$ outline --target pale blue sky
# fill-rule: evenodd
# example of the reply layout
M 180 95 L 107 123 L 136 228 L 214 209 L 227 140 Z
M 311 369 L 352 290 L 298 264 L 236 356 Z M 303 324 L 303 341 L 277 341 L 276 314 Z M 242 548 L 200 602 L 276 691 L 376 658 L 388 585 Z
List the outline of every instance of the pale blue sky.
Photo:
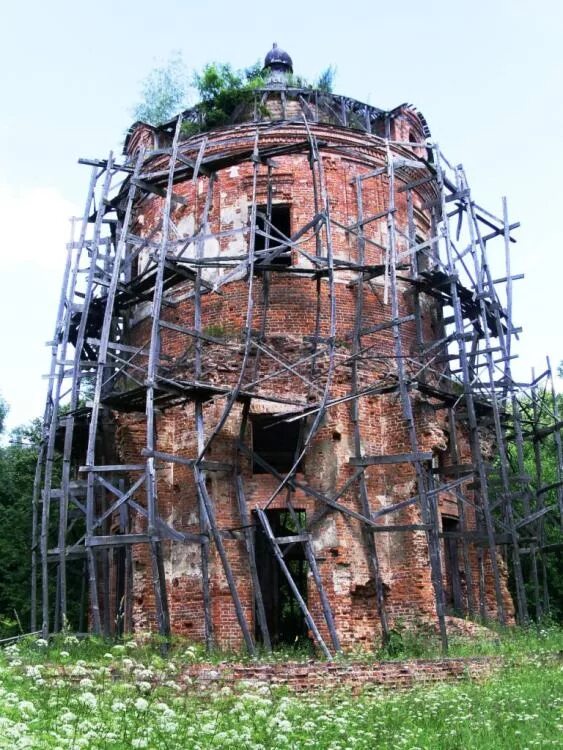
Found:
M 281 2 L 159 0 L 100 0 L 86 3 L 79 0 L 30 0 L 3 7 L 0 53 L 0 252 L 2 260 L 0 393 L 11 403 L 10 427 L 42 414 L 48 353 L 43 343 L 51 337 L 68 225 L 66 216 L 81 211 L 89 170 L 75 163 L 79 157 L 105 157 L 111 148 L 119 150 L 145 75 L 177 49 L 190 69 L 212 60 L 231 62 L 236 67 L 245 67 L 265 55 L 274 40 L 291 54 L 296 72 L 312 79 L 329 64 L 338 67 L 334 90 L 386 109 L 408 100 L 426 116 L 434 136 L 452 163 L 463 162 L 476 200 L 494 213 L 501 213 L 500 196 L 507 194 L 511 218 L 522 222 L 513 256 L 513 271 L 527 274 L 516 286 L 515 322 L 524 326 L 516 372 L 524 380 L 533 364 L 541 371 L 547 352 L 555 363 L 563 358 L 563 335 L 560 330 L 563 266 L 560 232 L 563 112 L 561 97 L 563 4 L 557 0 L 473 0 L 469 2 L 404 0 L 400 3 L 285 0 Z

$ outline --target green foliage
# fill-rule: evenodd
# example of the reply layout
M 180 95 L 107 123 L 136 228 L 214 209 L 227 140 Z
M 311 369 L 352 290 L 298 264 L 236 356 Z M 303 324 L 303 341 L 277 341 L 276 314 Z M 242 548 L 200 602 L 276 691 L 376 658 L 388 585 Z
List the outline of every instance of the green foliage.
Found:
M 332 93 L 334 80 L 336 73 L 336 67 L 330 66 L 323 70 L 317 79 L 312 82 L 300 75 L 292 74 L 288 75 L 288 86 L 296 88 L 319 90 L 325 93 Z
M 326 93 L 332 93 L 334 80 L 336 73 L 336 67 L 332 66 L 329 66 L 322 72 L 313 87 L 317 89 Z
M 474 634 L 470 635 L 449 633 L 449 646 L 448 655 L 452 657 L 493 656 L 506 656 L 515 657 L 530 654 L 539 654 L 556 653 L 563 650 L 563 628 L 546 618 L 539 626 L 521 627 L 503 627 L 497 624 L 491 624 L 487 627 L 476 626 Z M 436 658 L 441 656 L 441 643 L 435 627 L 428 622 L 418 621 L 407 623 L 398 620 L 390 632 L 390 640 L 386 647 L 378 649 L 372 654 L 355 653 L 355 657 L 361 660 L 389 659 Z
M 302 644 L 277 646 L 272 652 L 260 651 L 258 657 L 250 656 L 246 650 L 227 650 L 216 647 L 208 651 L 203 643 L 192 643 L 180 635 L 165 640 L 168 647 L 166 660 L 162 656 L 163 637 L 153 632 L 144 632 L 122 638 L 117 641 L 94 636 L 78 638 L 69 633 L 60 633 L 50 637 L 47 644 L 34 637 L 27 637 L 20 642 L 19 649 L 31 663 L 48 660 L 53 663 L 63 663 L 65 659 L 85 660 L 92 664 L 104 664 L 109 649 L 117 653 L 135 651 L 136 658 L 153 663 L 161 663 L 167 660 L 193 664 L 255 664 L 257 659 L 263 664 L 307 662 L 311 660 L 311 648 Z M 450 634 L 449 657 L 501 656 L 516 660 L 528 656 L 544 657 L 550 654 L 563 653 L 563 627 L 547 622 L 540 627 L 508 627 L 480 628 L 476 636 Z M 371 663 L 381 660 L 398 660 L 442 658 L 441 646 L 436 630 L 429 623 L 417 622 L 409 624 L 398 622 L 392 630 L 392 644 L 390 648 L 367 652 L 363 649 L 339 653 L 335 658 L 338 663 Z M 325 661 L 324 655 L 319 650 L 315 656 L 315 661 Z M 62 657 L 63 652 L 69 655 Z
M 4 425 L 6 416 L 8 412 L 8 406 L 5 400 L 0 395 L 0 434 L 2 434 L 4 430 Z
M 11 431 L 8 444 L 0 447 L 0 527 L 3 531 L 0 537 L 0 637 L 8 637 L 29 630 L 31 578 L 32 498 L 37 458 L 42 436 L 42 420 L 36 419 Z M 69 602 L 69 617 L 74 628 L 78 623 L 82 569 L 69 565 L 68 578 Z M 58 506 L 53 502 L 50 515 L 50 538 L 55 540 L 58 521 Z M 61 462 L 59 453 L 55 453 L 53 468 L 53 486 L 60 485 Z M 54 604 L 54 580 L 49 600 Z M 78 523 L 75 534 L 80 534 L 82 526 Z
M 30 426 L 29 430 L 22 429 L 12 433 L 12 442 L 8 445 L 0 448 L 0 529 L 4 530 L 0 538 L 0 556 L 2 573 L 0 577 L 0 635 L 7 636 L 20 631 L 19 619 L 25 629 L 29 618 L 30 596 L 31 501 L 37 454 L 37 444 L 29 439 L 34 435 L 34 429 Z
M 435 628 L 428 622 L 417 621 L 407 624 L 398 618 L 390 632 L 388 644 L 376 652 L 377 656 L 384 658 L 419 658 L 439 655 L 441 648 Z
M 541 440 L 535 441 L 527 426 L 534 421 L 533 409 L 531 400 L 526 400 L 521 403 L 521 414 L 524 425 L 524 465 L 525 473 L 532 478 L 532 489 L 537 490 L 542 486 L 550 485 L 558 482 L 556 442 L 553 433 Z M 549 610 L 545 612 L 557 621 L 563 621 L 563 556 L 560 551 L 553 551 L 538 557 L 540 597 L 543 597 L 543 576 L 545 572 L 549 594 Z M 544 506 L 556 506 L 542 518 L 545 546 L 560 543 L 562 539 L 559 514 L 557 510 L 557 487 L 542 494 Z M 534 605 L 535 601 L 534 588 L 532 580 L 532 559 L 530 555 L 522 556 L 522 566 L 530 616 L 535 617 Z M 544 394 L 539 403 L 539 427 L 547 427 L 553 423 L 554 404 L 551 394 Z M 518 473 L 518 468 L 516 448 L 513 444 L 509 449 L 509 459 L 514 473 Z M 513 501 L 517 517 L 524 517 L 525 513 L 522 501 L 517 498 Z M 556 395 L 559 414 L 563 414 L 563 394 Z M 541 475 L 538 480 L 536 472 L 536 450 L 538 451 Z M 527 532 L 534 533 L 535 524 L 524 528 L 524 540 Z M 513 583 L 512 561 L 509 556 L 511 583 Z M 525 541 L 520 546 L 528 546 Z
M 37 450 L 42 438 L 42 422 L 40 418 L 35 418 L 25 425 L 21 425 L 13 429 L 10 434 L 10 442 L 12 446 L 27 447 L 32 447 Z
M 167 63 L 152 70 L 143 82 L 141 90 L 142 96 L 142 101 L 133 108 L 133 115 L 135 119 L 157 126 L 167 121 L 187 106 L 187 99 L 189 87 L 189 76 L 180 54 L 177 52 L 172 54 Z
M 202 70 L 193 72 L 191 84 L 198 92 L 200 103 L 197 107 L 202 114 L 206 129 L 230 124 L 238 116 L 253 104 L 255 89 L 265 86 L 267 77 L 259 60 L 247 69 L 237 70 L 227 63 L 212 62 L 205 65 Z M 165 64 L 152 70 L 142 84 L 142 99 L 132 112 L 136 119 L 157 126 L 165 122 L 187 107 L 187 99 L 190 86 L 189 76 L 179 53 L 174 53 Z M 332 93 L 336 67 L 330 66 L 323 71 L 315 82 L 311 84 L 303 76 L 289 75 L 288 82 L 289 87 L 310 88 Z M 190 136 L 200 131 L 200 124 L 187 120 L 182 127 L 184 136 Z
M 206 127 L 214 127 L 229 124 L 233 118 L 253 102 L 255 89 L 264 85 L 265 81 L 259 62 L 244 70 L 234 70 L 230 64 L 213 62 L 205 65 L 202 71 L 194 73 L 193 83 L 200 96 L 200 109 L 204 115 Z
M 563 673 L 556 659 L 529 655 L 512 660 L 509 665 L 482 681 L 459 680 L 454 683 L 387 691 L 372 685 L 359 692 L 344 688 L 297 694 L 253 680 L 225 686 L 211 674 L 220 670 L 202 669 L 192 688 L 185 668 L 193 659 L 189 647 L 166 660 L 133 642 L 115 645 L 87 640 L 79 642 L 68 636 L 57 639 L 56 647 L 38 639 L 0 650 L 0 747 L 53 749 L 83 747 L 110 750 L 143 747 L 160 750 L 251 748 L 266 750 L 281 748 L 332 750 L 370 750 L 374 748 L 436 750 L 511 750 L 523 748 L 560 746 L 560 729 L 563 688 Z

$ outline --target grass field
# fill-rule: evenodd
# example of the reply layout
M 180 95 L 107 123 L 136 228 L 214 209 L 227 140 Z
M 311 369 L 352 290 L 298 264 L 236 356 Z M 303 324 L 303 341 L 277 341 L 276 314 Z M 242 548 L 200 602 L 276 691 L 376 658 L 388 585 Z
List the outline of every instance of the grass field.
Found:
M 196 646 L 177 645 L 165 660 L 153 646 L 131 642 L 115 645 L 90 640 L 79 642 L 72 636 L 58 638 L 52 645 L 36 639 L 7 647 L 0 653 L 0 748 L 53 748 L 184 750 L 218 748 L 249 750 L 313 748 L 336 750 L 384 748 L 407 750 L 442 750 L 563 748 L 563 662 L 544 655 L 563 651 L 562 630 L 553 627 L 538 634 L 516 631 L 486 647 L 508 655 L 506 668 L 482 684 L 467 682 L 416 688 L 405 692 L 366 690 L 356 697 L 345 691 L 296 695 L 262 686 L 240 684 L 234 691 L 227 687 L 201 692 L 197 685 L 183 683 L 178 675 L 184 663 L 205 658 Z

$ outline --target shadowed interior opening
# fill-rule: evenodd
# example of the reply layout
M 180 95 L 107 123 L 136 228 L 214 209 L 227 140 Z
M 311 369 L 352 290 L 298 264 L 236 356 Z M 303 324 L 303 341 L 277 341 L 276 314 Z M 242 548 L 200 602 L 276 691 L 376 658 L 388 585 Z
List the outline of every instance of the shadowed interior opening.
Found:
M 252 415 L 252 434 L 253 450 L 256 456 L 253 462 L 253 473 L 258 474 L 268 473 L 267 469 L 260 463 L 260 459 L 280 473 L 288 473 L 292 467 L 296 454 L 299 437 L 299 421 L 287 422 L 281 421 L 280 416 L 264 415 Z
M 285 575 L 272 552 L 270 543 L 256 518 L 257 531 L 255 542 L 255 552 L 259 583 L 262 594 L 268 629 L 272 644 L 296 644 L 307 640 L 307 627 L 302 611 Z M 283 556 L 292 578 L 303 600 L 307 603 L 307 586 L 308 566 L 302 544 L 298 543 L 280 544 Z M 296 521 L 287 509 L 270 509 L 265 512 L 275 538 L 297 535 L 299 527 L 304 528 L 306 521 L 306 514 L 304 510 L 295 510 Z M 257 623 L 255 637 L 261 641 L 262 635 Z
M 287 266 L 291 265 L 291 249 L 285 243 L 285 238 L 289 238 L 291 234 L 290 206 L 286 204 L 272 204 L 270 220 L 267 219 L 267 206 L 263 205 L 257 207 L 255 243 L 255 251 L 269 251 L 276 252 L 283 246 L 282 251 L 272 258 L 265 257 L 257 262 L 256 265 L 280 265 Z M 268 239 L 264 234 L 269 235 Z

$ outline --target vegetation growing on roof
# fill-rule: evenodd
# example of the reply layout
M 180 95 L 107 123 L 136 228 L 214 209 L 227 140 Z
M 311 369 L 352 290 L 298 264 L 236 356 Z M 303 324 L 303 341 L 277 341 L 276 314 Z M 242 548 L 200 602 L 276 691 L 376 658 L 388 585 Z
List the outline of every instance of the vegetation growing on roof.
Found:
M 268 74 L 259 60 L 245 69 L 235 69 L 228 63 L 210 62 L 190 76 L 180 54 L 175 52 L 165 64 L 153 69 L 144 80 L 141 89 L 141 100 L 133 109 L 133 117 L 154 126 L 160 126 L 187 108 L 190 91 L 196 90 L 199 101 L 197 109 L 200 114 L 199 123 L 187 119 L 183 126 L 184 135 L 190 135 L 201 130 L 230 124 L 248 107 L 254 103 L 254 91 L 267 85 Z M 328 66 L 312 84 L 301 76 L 288 75 L 287 86 L 292 87 L 317 89 L 326 93 L 332 93 L 336 67 Z
M 333 89 L 334 79 L 336 75 L 336 67 L 331 65 L 326 68 L 320 75 L 313 86 L 320 91 L 327 93 L 333 93 Z
M 254 105 L 255 91 L 268 85 L 268 74 L 258 60 L 254 65 L 243 70 L 236 70 L 228 63 L 209 63 L 199 72 L 194 72 L 193 83 L 198 92 L 200 101 L 197 108 L 201 116 L 200 121 L 201 125 L 192 121 L 186 121 L 183 126 L 183 133 L 190 135 L 200 130 L 227 125 L 233 122 L 250 107 Z M 316 89 L 331 94 L 336 69 L 330 65 L 312 84 L 301 76 L 289 75 L 287 81 L 287 87 L 308 88 Z M 267 110 L 263 114 L 268 115 Z
M 194 72 L 193 83 L 199 94 L 200 102 L 198 108 L 208 129 L 228 124 L 242 111 L 254 101 L 254 93 L 256 89 L 264 86 L 266 82 L 266 77 L 259 62 L 243 70 L 234 70 L 230 64 L 212 62 L 205 65 L 201 71 Z

